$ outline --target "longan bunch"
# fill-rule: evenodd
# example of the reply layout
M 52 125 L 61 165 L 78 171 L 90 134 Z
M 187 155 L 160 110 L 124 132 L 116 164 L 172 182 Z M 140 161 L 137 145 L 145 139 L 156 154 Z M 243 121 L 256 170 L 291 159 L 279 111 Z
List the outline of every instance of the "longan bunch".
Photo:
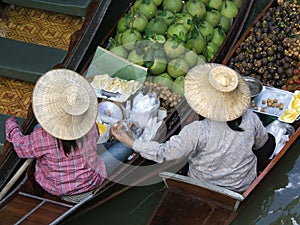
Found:
M 168 113 L 168 114 L 172 112 L 173 108 L 182 100 L 182 97 L 178 94 L 171 91 L 170 90 L 169 88 L 160 83 L 146 82 L 145 81 L 144 87 L 144 91 L 150 93 L 155 93 L 159 99 L 161 104 L 160 105 L 166 109 Z

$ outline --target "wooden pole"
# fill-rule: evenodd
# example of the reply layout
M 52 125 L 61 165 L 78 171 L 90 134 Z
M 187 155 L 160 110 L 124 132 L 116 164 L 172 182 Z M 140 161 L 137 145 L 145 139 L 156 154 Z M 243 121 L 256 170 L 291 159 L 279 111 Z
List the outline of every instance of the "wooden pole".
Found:
M 33 159 L 34 158 L 29 158 L 31 159 L 27 159 L 19 169 L 16 173 L 6 185 L 1 191 L 0 194 L 0 200 L 2 200 L 2 199 L 6 194 L 19 178 L 23 173 L 29 166 L 32 163 Z

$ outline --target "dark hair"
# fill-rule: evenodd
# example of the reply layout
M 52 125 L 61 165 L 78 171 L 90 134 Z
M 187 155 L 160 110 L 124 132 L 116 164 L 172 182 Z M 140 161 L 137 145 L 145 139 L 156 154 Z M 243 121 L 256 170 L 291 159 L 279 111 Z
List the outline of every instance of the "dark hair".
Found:
M 232 130 L 242 132 L 240 131 L 244 131 L 243 129 L 239 127 L 242 121 L 242 116 L 240 116 L 240 117 L 236 119 L 231 121 L 227 121 L 227 124 Z
M 236 119 L 231 121 L 227 121 L 227 124 L 232 130 L 240 132 L 244 131 L 243 129 L 239 127 L 242 121 L 242 116 L 240 116 L 240 117 Z M 199 118 L 199 120 L 202 120 L 206 118 L 198 114 Z
M 58 146 L 60 145 L 60 141 L 61 141 L 65 156 L 69 156 L 67 155 L 71 152 L 72 146 L 75 151 L 76 149 L 77 151 L 78 147 L 76 140 L 59 140 L 58 138 Z

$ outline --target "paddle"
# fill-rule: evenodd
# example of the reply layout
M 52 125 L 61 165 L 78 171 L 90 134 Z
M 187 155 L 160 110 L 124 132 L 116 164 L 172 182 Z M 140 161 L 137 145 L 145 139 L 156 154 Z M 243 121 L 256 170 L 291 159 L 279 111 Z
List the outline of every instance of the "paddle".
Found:
M 2 190 L 1 189 L 0 196 L 0 200 L 2 200 L 2 199 L 10 189 L 15 183 L 18 179 L 29 166 L 32 163 L 33 159 L 32 157 L 31 159 L 27 159 L 15 174 Z

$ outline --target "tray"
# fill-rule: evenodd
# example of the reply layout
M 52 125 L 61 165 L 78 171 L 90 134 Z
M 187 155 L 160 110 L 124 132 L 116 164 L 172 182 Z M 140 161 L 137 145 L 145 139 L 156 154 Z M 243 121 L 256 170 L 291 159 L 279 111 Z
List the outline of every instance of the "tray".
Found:
M 263 86 L 261 93 L 252 100 L 251 106 L 253 110 L 253 111 L 264 114 L 272 116 L 279 117 L 289 106 L 289 104 L 293 96 L 293 93 L 284 90 L 271 87 Z M 274 107 L 270 106 L 267 105 L 268 98 L 269 99 L 274 101 L 276 99 L 277 101 Z M 282 109 L 277 106 L 279 104 L 282 103 Z M 263 105 L 263 100 L 266 101 Z M 254 103 L 255 105 L 252 104 Z
M 117 102 L 125 102 L 130 96 L 135 94 L 142 86 L 140 82 L 132 80 L 129 81 L 121 79 L 117 77 L 113 78 L 106 74 L 102 75 L 96 75 L 90 84 L 93 88 L 95 92 L 97 97 L 100 98 L 106 99 Z M 97 78 L 99 79 L 94 79 Z
M 242 77 L 245 79 L 249 86 L 250 90 L 251 97 L 255 97 L 259 95 L 263 87 L 263 84 L 257 79 L 252 77 L 246 76 Z

